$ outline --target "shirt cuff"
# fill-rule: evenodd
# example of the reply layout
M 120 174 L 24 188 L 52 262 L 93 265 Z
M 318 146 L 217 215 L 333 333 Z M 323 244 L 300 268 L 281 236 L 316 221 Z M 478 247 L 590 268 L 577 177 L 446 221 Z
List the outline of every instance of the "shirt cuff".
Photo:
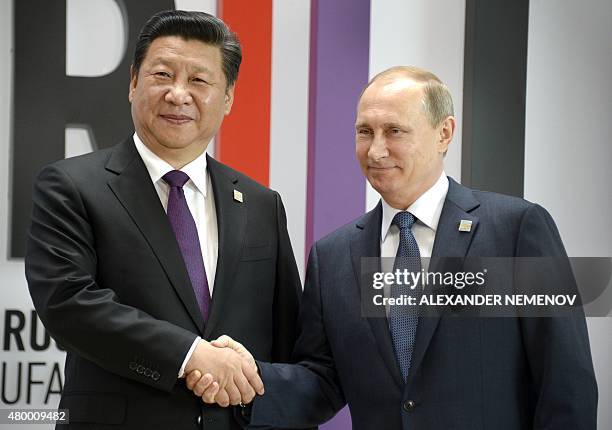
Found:
M 179 378 L 183 378 L 185 375 L 185 368 L 195 349 L 199 341 L 202 340 L 198 335 L 194 341 L 191 347 L 188 351 L 182 364 L 179 370 L 178 377 Z

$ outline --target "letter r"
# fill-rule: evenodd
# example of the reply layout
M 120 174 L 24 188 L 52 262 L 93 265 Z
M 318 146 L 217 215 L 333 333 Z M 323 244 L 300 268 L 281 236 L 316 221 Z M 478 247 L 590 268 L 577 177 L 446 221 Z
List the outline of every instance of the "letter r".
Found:
M 128 29 L 126 51 L 118 67 L 108 75 L 96 77 L 78 77 L 66 76 L 66 1 L 31 0 L 27 1 L 14 1 L 14 90 L 13 101 L 11 235 L 9 256 L 13 258 L 23 257 L 25 253 L 25 240 L 31 207 L 31 193 L 34 177 L 43 165 L 64 158 L 65 138 L 65 127 L 70 124 L 78 124 L 89 129 L 93 140 L 94 149 L 108 147 L 129 136 L 133 131 L 128 100 L 129 68 L 139 30 L 149 17 L 160 10 L 174 9 L 173 0 L 159 0 L 137 1 L 116 0 L 126 23 L 124 27 Z

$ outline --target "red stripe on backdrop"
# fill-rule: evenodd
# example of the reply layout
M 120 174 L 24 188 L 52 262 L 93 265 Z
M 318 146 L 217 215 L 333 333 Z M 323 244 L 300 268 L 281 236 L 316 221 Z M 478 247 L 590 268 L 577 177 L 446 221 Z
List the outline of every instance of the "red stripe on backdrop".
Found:
M 243 59 L 235 91 L 235 100 L 230 115 L 226 117 L 216 140 L 216 155 L 219 160 L 248 175 L 264 185 L 269 186 L 270 129 L 271 79 L 272 23 L 272 0 L 219 0 L 218 5 L 218 15 L 238 36 L 241 42 L 243 51 Z

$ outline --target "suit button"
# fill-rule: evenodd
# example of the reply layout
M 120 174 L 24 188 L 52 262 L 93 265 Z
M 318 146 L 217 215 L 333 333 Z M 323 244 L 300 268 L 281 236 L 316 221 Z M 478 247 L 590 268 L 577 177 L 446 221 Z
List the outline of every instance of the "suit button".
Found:
M 139 365 L 136 370 L 137 373 L 142 374 L 144 373 L 145 369 L 146 368 L 142 365 Z
M 412 400 L 408 400 L 403 403 L 403 407 L 404 411 L 409 412 L 413 411 L 416 406 L 416 403 Z
M 131 370 L 135 370 L 137 367 L 138 366 L 137 363 L 132 361 L 132 362 L 129 363 L 129 369 Z
M 150 368 L 146 368 L 144 372 L 144 376 L 149 377 L 152 375 L 152 370 Z
M 154 381 L 158 381 L 160 378 L 160 373 L 156 371 L 154 371 L 151 376 L 151 377 Z

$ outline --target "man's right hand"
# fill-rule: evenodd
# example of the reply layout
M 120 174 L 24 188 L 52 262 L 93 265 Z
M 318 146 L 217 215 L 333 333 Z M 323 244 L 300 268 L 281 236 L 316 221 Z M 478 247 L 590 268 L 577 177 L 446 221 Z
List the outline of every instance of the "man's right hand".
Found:
M 201 339 L 184 369 L 187 376 L 187 386 L 197 395 L 202 397 L 207 388 L 213 388 L 215 393 L 215 402 L 222 406 L 236 405 L 251 402 L 256 393 L 263 394 L 263 383 L 257 372 L 256 365 L 244 355 L 231 348 L 216 347 Z

